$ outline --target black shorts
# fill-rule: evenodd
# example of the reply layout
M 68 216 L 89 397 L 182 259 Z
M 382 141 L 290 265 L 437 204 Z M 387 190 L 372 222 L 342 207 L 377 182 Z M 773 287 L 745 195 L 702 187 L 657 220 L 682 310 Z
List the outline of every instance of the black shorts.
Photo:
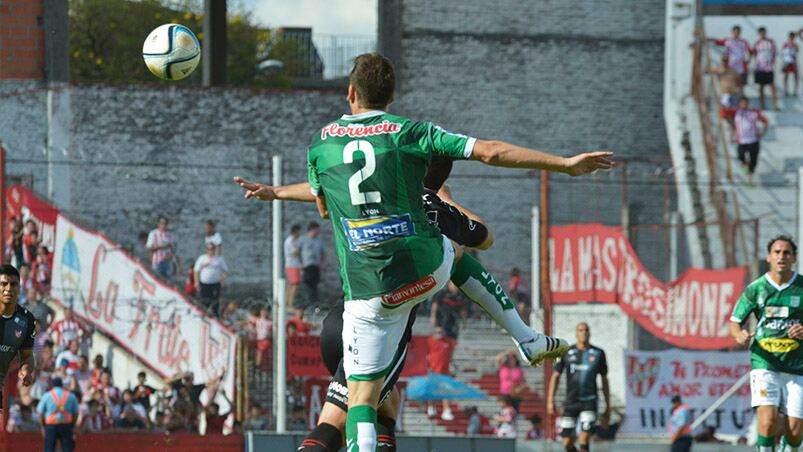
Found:
M 762 85 L 773 84 L 774 82 L 774 72 L 770 71 L 766 72 L 762 71 L 754 71 L 754 80 L 756 84 Z
M 427 214 L 429 223 L 437 226 L 443 235 L 461 245 L 472 247 L 478 246 L 484 242 L 488 236 L 488 230 L 483 224 L 473 221 L 464 214 L 454 207 L 441 199 L 436 193 L 426 189 L 422 198 L 425 211 Z
M 348 389 L 342 359 L 343 354 L 342 337 L 342 316 L 344 307 L 342 303 L 338 303 L 328 314 L 323 323 L 321 335 L 321 351 L 323 359 L 329 371 L 333 373 L 333 377 L 327 389 L 326 402 L 330 402 L 344 411 L 348 411 Z M 381 405 L 393 389 L 403 370 L 405 362 L 408 344 L 412 336 L 412 329 L 419 303 L 411 311 L 405 331 L 399 344 L 399 349 L 403 350 L 402 354 L 396 365 L 387 375 L 381 389 L 379 403 Z M 332 372 L 333 363 L 337 363 L 336 369 Z
M 574 437 L 579 423 L 580 431 L 593 433 L 596 427 L 598 406 L 596 401 L 592 402 L 582 402 L 566 405 L 562 416 L 558 420 L 558 424 L 561 437 Z

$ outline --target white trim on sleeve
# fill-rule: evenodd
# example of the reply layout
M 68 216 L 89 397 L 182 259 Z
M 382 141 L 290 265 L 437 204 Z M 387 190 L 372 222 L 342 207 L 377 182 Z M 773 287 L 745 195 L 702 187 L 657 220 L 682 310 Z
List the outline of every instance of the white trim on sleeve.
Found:
M 311 186 L 310 189 L 311 194 L 312 194 L 317 197 L 319 194 L 319 190 Z
M 738 318 L 734 315 L 733 314 L 730 318 L 731 323 L 732 322 L 736 322 L 741 324 L 743 321 L 743 320 Z
M 473 149 L 476 143 L 477 139 L 473 137 L 468 137 L 464 148 L 463 153 L 465 159 L 469 159 L 473 152 Z

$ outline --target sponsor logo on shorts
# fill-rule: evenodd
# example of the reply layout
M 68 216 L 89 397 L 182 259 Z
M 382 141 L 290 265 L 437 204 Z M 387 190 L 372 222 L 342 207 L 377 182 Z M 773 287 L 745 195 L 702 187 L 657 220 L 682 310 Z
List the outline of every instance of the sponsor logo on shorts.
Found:
M 336 123 L 332 123 L 324 127 L 321 131 L 321 139 L 324 140 L 330 137 L 342 137 L 346 136 L 354 138 L 364 137 L 385 134 L 393 134 L 399 132 L 401 128 L 401 124 L 397 123 L 392 123 L 386 120 L 381 123 L 373 125 L 351 124 L 347 126 L 343 126 Z
M 797 340 L 789 338 L 765 338 L 758 341 L 760 347 L 765 350 L 772 353 L 786 353 L 797 349 L 800 345 Z
M 12 345 L 10 345 L 0 344 L 0 352 L 15 352 L 17 348 Z
M 373 247 L 389 241 L 393 240 L 406 236 L 411 236 L 415 234 L 415 228 L 410 214 L 403 215 L 381 216 L 363 219 L 340 219 L 348 240 L 350 250 L 354 251 L 358 251 Z
M 763 398 L 767 398 L 769 396 L 769 392 L 767 388 L 760 388 L 759 391 L 759 396 Z
M 393 306 L 399 305 L 410 299 L 420 296 L 433 289 L 436 285 L 436 279 L 431 275 L 429 275 L 420 280 L 405 286 L 391 293 L 381 297 L 381 301 L 384 305 Z

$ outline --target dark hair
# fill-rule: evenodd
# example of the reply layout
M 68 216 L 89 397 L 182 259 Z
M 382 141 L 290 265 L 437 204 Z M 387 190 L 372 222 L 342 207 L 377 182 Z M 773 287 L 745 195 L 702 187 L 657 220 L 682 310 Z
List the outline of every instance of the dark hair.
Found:
M 513 399 L 511 396 L 507 395 L 504 395 L 500 396 L 500 401 L 502 401 L 505 405 L 512 406 L 513 404 Z
M 453 163 L 452 159 L 434 157 L 424 177 L 424 187 L 433 191 L 438 191 L 448 178 L 452 169 Z
M 673 395 L 670 400 L 671 403 L 682 403 L 681 397 L 678 395 Z
M 51 379 L 51 386 L 54 387 L 62 387 L 63 383 L 61 378 L 59 377 L 55 377 Z
M 797 246 L 791 236 L 782 234 L 771 238 L 767 245 L 767 253 L 771 252 L 772 246 L 776 241 L 784 241 L 790 244 L 791 248 L 792 246 L 793 253 L 796 257 L 797 250 Z
M 796 34 L 795 32 L 789 32 L 788 36 L 791 38 L 795 38 Z
M 301 225 L 297 224 L 295 224 L 291 226 L 291 233 L 297 232 L 301 231 L 302 228 Z
M 137 375 L 139 377 L 146 377 L 146 373 L 144 371 L 140 371 Z
M 757 31 L 760 33 L 766 33 L 766 28 L 764 26 L 760 26 L 762 27 L 759 27 Z
M 395 88 L 395 73 L 393 63 L 386 57 L 378 53 L 367 53 L 355 57 L 354 66 L 351 72 L 349 82 L 355 89 L 359 100 L 360 106 L 366 108 L 384 108 L 392 101 Z
M 210 219 L 207 219 L 205 223 L 210 226 L 213 227 L 217 226 L 216 225 L 216 222 L 214 220 Z
M 308 232 L 310 230 L 320 229 L 318 228 L 320 227 L 318 223 L 313 221 L 308 224 L 308 229 L 307 227 Z
M 738 25 L 734 25 L 732 28 L 732 30 L 737 30 L 741 31 L 741 27 Z
M 18 270 L 13 266 L 9 264 L 2 264 L 4 265 L 0 265 L 0 275 L 15 276 L 16 276 L 18 280 L 20 277 Z
M 537 414 L 533 414 L 529 419 L 529 421 L 533 424 L 540 424 L 542 420 L 540 416 Z

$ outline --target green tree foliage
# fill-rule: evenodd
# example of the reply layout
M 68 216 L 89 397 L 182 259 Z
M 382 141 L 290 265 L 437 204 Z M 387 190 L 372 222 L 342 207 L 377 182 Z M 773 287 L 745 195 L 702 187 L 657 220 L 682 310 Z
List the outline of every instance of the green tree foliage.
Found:
M 190 0 L 177 1 L 161 0 L 70 0 L 70 68 L 72 80 L 80 82 L 127 83 L 151 83 L 159 80 L 148 71 L 141 56 L 143 42 L 151 30 L 165 23 L 179 23 L 193 30 L 203 45 L 202 13 L 197 3 Z M 257 76 L 256 65 L 261 59 L 270 58 L 275 54 L 285 54 L 287 46 L 275 45 L 271 30 L 256 25 L 249 14 L 230 14 L 227 21 L 228 83 L 234 85 L 289 86 L 289 78 L 280 73 L 267 78 Z M 200 84 L 201 72 L 200 67 L 181 83 Z M 292 56 L 280 55 L 285 59 Z

